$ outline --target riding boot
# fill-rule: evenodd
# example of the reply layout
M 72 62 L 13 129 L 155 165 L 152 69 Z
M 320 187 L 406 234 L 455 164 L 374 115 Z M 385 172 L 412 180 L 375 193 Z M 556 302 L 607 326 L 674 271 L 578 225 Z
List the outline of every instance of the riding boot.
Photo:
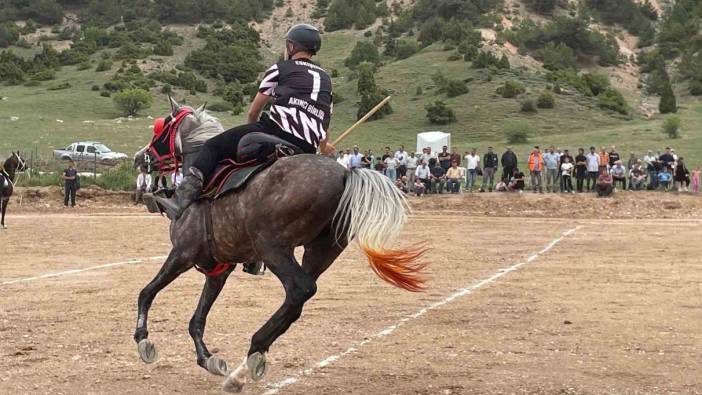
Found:
M 198 200 L 202 192 L 204 177 L 201 171 L 195 167 L 190 167 L 186 176 L 176 190 L 173 198 L 169 199 L 159 199 L 159 203 L 164 207 L 169 218 L 176 221 L 190 205 L 197 200 Z

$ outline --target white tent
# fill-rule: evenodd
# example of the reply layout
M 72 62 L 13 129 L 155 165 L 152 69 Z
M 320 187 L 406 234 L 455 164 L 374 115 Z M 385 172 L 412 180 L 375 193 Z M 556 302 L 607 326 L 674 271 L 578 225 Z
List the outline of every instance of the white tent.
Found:
M 448 146 L 449 152 L 451 149 L 451 137 L 450 133 L 446 133 L 438 131 L 433 131 L 429 132 L 419 133 L 417 136 L 417 148 L 416 153 L 421 154 L 422 150 L 427 147 L 431 147 L 432 152 L 435 153 L 441 152 L 443 146 Z

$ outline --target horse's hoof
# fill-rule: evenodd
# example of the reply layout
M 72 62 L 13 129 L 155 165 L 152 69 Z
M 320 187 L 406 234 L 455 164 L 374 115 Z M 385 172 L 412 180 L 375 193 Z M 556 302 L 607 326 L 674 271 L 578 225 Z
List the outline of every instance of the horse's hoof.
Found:
M 207 369 L 211 374 L 222 376 L 226 376 L 228 371 L 228 366 L 225 360 L 213 355 L 208 358 L 206 364 Z
M 243 390 L 245 383 L 244 381 L 239 381 L 226 379 L 221 390 L 225 393 L 239 393 Z
M 147 339 L 142 339 L 138 344 L 138 350 L 140 357 L 145 363 L 150 364 L 156 362 L 159 358 L 155 345 L 151 340 Z
M 249 369 L 250 377 L 254 382 L 260 381 L 265 375 L 267 371 L 267 365 L 266 358 L 264 353 L 257 352 L 250 355 L 247 360 L 247 364 Z

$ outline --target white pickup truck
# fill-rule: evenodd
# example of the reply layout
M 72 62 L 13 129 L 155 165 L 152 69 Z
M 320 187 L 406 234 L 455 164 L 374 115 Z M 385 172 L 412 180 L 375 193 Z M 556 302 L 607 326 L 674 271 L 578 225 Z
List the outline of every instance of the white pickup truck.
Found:
M 53 150 L 55 159 L 66 160 L 71 159 L 75 161 L 92 161 L 96 160 L 102 164 L 114 165 L 120 161 L 128 158 L 127 154 L 123 153 L 114 152 L 102 143 L 101 142 L 80 142 L 74 143 L 63 149 Z

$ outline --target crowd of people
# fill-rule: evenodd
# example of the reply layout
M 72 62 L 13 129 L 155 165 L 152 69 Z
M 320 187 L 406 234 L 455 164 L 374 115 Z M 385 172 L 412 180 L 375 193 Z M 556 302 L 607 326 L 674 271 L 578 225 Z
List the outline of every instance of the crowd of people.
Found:
M 402 145 L 395 152 L 386 146 L 382 154 L 375 154 L 371 149 L 362 153 L 357 145 L 353 149 L 337 151 L 337 162 L 348 169 L 361 168 L 373 169 L 386 175 L 404 192 L 419 196 L 432 193 L 487 192 L 522 192 L 529 189 L 535 193 L 553 192 L 572 193 L 595 192 L 600 196 L 609 196 L 615 191 L 657 190 L 700 193 L 700 167 L 689 170 L 683 157 L 679 157 L 672 148 L 666 147 L 663 153 L 650 150 L 642 158 L 631 152 L 629 158 L 623 159 L 614 145 L 608 150 L 604 146 L 598 150 L 592 145 L 587 151 L 580 147 L 574 155 L 567 149 L 562 150 L 551 146 L 543 152 L 537 145 L 532 149 L 521 168 L 518 156 L 508 146 L 500 157 L 490 146 L 482 156 L 474 149 L 461 155 L 455 149 L 449 152 L 447 145 L 437 154 L 427 147 L 420 153 L 406 151 Z

